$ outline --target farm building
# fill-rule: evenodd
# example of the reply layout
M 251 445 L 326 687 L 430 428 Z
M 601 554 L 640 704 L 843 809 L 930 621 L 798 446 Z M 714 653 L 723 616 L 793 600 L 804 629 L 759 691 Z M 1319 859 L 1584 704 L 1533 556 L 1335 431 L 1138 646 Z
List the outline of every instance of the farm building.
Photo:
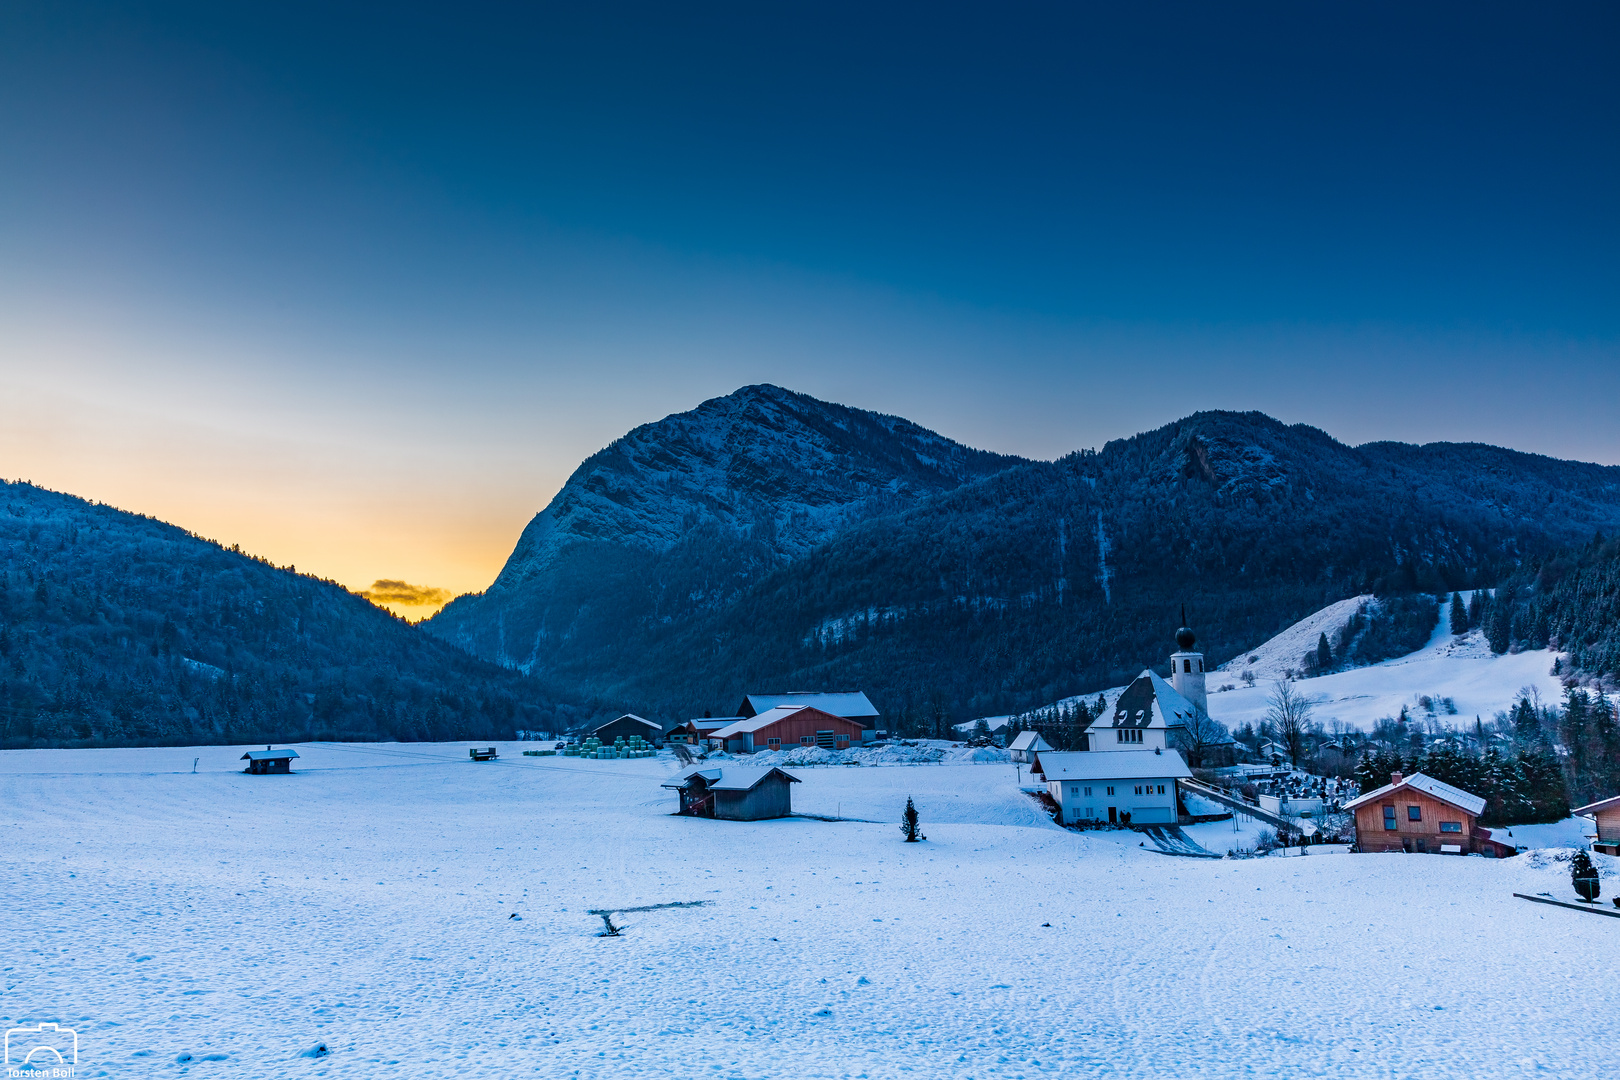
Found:
M 1593 851 L 1614 856 L 1620 856 L 1620 795 L 1572 810 L 1572 815 L 1589 817 L 1594 820 L 1597 830 L 1593 846 Z
M 827 749 L 847 749 L 852 743 L 859 746 L 865 730 L 859 722 L 806 706 L 780 706 L 762 713 L 740 719 L 705 736 L 710 746 L 738 753 L 751 753 L 764 750 L 778 750 L 800 746 L 817 746 Z
M 1356 850 L 1363 852 L 1403 852 L 1446 854 L 1465 854 L 1476 852 L 1494 856 L 1502 852 L 1486 830 L 1476 828 L 1476 819 L 1486 806 L 1484 799 L 1420 773 L 1407 777 L 1394 772 L 1390 783 L 1345 804 L 1344 810 L 1355 814 Z
M 1176 750 L 1136 750 L 1111 753 L 1041 751 L 1031 769 L 1042 773 L 1050 796 L 1059 806 L 1061 823 L 1070 824 L 1086 821 L 1139 824 L 1173 824 L 1179 820 L 1176 781 L 1192 774 Z
M 269 747 L 262 751 L 248 751 L 239 759 L 250 762 L 244 772 L 252 774 L 290 773 L 290 761 L 298 757 L 298 753 L 292 749 L 273 750 Z
M 667 742 L 678 742 L 694 745 L 703 743 L 708 735 L 744 718 L 739 716 L 715 718 L 706 717 L 690 719 L 669 729 L 664 735 Z
M 782 694 L 748 694 L 736 710 L 739 717 L 750 718 L 771 710 L 784 707 L 811 707 L 832 715 L 857 722 L 865 732 L 863 740 L 875 739 L 880 716 L 863 691 L 842 691 L 837 692 L 793 692 Z
M 663 740 L 663 730 L 661 725 L 632 714 L 625 714 L 600 726 L 588 734 L 597 738 L 605 745 L 613 745 L 616 739 L 622 737 L 628 741 L 633 736 L 639 736 L 650 744 L 659 745 Z
M 688 771 L 677 780 L 660 786 L 677 790 L 680 800 L 679 815 L 749 821 L 783 817 L 791 815 L 791 784 L 799 782 L 797 778 L 779 768 L 725 767 L 698 767 Z
M 1035 755 L 1042 751 L 1050 751 L 1054 749 L 1036 731 L 1024 731 L 1017 735 L 1009 747 L 1010 754 L 1012 761 L 1020 763 L 1030 763 L 1035 759 Z

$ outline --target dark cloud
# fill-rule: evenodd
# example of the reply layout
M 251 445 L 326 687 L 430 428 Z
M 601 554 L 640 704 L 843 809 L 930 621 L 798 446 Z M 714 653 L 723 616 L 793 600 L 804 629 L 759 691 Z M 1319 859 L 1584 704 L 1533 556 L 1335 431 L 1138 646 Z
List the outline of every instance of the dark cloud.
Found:
M 449 591 L 435 587 L 413 585 L 399 580 L 378 579 L 368 590 L 361 590 L 359 595 L 377 604 L 396 604 L 406 606 L 429 606 L 446 604 L 452 597 Z

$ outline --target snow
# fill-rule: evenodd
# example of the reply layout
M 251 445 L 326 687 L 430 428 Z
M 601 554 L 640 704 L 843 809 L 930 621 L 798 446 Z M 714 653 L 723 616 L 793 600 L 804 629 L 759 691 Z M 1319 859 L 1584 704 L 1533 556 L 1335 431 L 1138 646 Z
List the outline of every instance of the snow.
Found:
M 1513 891 L 1571 898 L 1567 866 L 1552 858 L 1483 859 L 1378 854 L 1202 860 L 1161 856 L 1128 831 L 1071 832 L 1052 825 L 1007 763 L 804 768 L 792 796 L 800 813 L 863 819 L 738 823 L 673 817 L 673 756 L 619 762 L 521 757 L 522 744 L 501 744 L 497 762 L 472 763 L 462 744 L 303 745 L 292 776 L 243 776 L 242 747 L 0 752 L 0 822 L 9 888 L 0 907 L 7 1026 L 56 1020 L 80 1030 L 80 1077 L 491 1077 L 1412 1077 L 1580 1075 L 1609 1056 L 1599 1018 L 1620 1011 L 1620 981 L 1591 976 L 1620 966 L 1620 938 L 1609 921 L 1512 898 Z M 927 842 L 904 844 L 896 825 L 906 796 L 915 797 Z M 1230 821 L 1188 830 L 1213 851 L 1233 846 Z M 622 935 L 604 939 L 598 910 L 700 902 L 613 916 Z
M 1368 594 L 1347 599 L 1328 606 L 1294 624 L 1256 648 L 1248 650 L 1208 674 L 1206 681 L 1210 690 L 1223 683 L 1240 680 L 1245 671 L 1252 671 L 1257 681 L 1273 682 L 1283 678 L 1287 672 L 1300 670 L 1305 654 L 1315 652 L 1320 636 L 1325 633 L 1331 642 L 1363 605 L 1373 603 L 1376 597 Z
M 1478 629 L 1458 638 L 1449 633 L 1448 602 L 1441 604 L 1440 621 L 1426 646 L 1413 653 L 1384 662 L 1297 681 L 1296 687 L 1316 704 L 1313 719 L 1330 726 L 1335 720 L 1351 728 L 1368 731 L 1382 718 L 1397 716 L 1404 704 L 1415 721 L 1428 718 L 1417 700 L 1424 695 L 1435 701 L 1449 697 L 1457 710 L 1453 715 L 1437 709 L 1435 719 L 1452 725 L 1471 722 L 1476 715 L 1486 719 L 1510 707 L 1522 691 L 1532 691 L 1548 702 L 1562 699 L 1562 683 L 1550 671 L 1560 654 L 1542 649 L 1494 656 Z M 1274 658 L 1253 666 L 1271 668 L 1307 635 L 1314 647 L 1317 632 L 1298 628 L 1333 621 L 1328 614 L 1363 599 L 1358 597 L 1326 608 L 1208 676 L 1210 715 L 1233 730 L 1247 722 L 1258 726 L 1265 717 L 1274 683 L 1258 680 L 1252 688 L 1235 679 L 1222 678 L 1233 665 L 1243 666 L 1249 654 Z M 1295 663 L 1305 649 L 1298 648 Z
M 1493 839 L 1527 849 L 1571 848 L 1586 847 L 1596 835 L 1595 823 L 1587 817 L 1571 817 L 1555 823 L 1520 825 L 1489 829 Z

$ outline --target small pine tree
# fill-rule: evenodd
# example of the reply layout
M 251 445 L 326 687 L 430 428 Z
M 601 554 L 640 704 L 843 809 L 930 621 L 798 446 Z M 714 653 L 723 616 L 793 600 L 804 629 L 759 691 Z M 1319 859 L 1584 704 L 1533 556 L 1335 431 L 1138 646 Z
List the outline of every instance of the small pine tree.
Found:
M 1571 861 L 1571 877 L 1573 886 L 1577 894 L 1590 903 L 1599 899 L 1601 891 L 1600 883 L 1597 872 L 1586 850 L 1577 850 Z
M 920 832 L 919 816 L 912 798 L 908 797 L 902 820 L 901 829 L 906 842 L 916 842 L 924 838 Z
M 1324 673 L 1330 671 L 1333 665 L 1333 657 L 1330 645 L 1325 633 L 1321 633 L 1316 648 L 1316 659 L 1318 669 Z
M 1461 594 L 1454 592 L 1452 596 L 1449 617 L 1449 627 L 1450 633 L 1456 636 L 1461 636 L 1467 633 L 1469 629 L 1469 616 L 1461 598 Z

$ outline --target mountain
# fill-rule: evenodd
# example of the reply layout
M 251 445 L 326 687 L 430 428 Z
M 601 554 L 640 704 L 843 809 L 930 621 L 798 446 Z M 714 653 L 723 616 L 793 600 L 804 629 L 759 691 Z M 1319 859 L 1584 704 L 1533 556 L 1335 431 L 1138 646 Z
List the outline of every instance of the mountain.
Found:
M 751 386 L 635 430 L 583 462 L 548 506 L 531 521 L 493 586 L 483 594 L 458 598 L 427 624 L 430 631 L 483 657 L 536 674 L 587 673 L 596 656 L 619 647 L 629 626 L 667 626 L 723 612 L 759 580 L 867 520 L 890 516 L 930 496 L 1021 463 L 1022 459 L 973 450 L 902 419 L 828 403 L 769 385 Z
M 510 738 L 514 728 L 550 727 L 553 718 L 535 706 L 542 695 L 520 674 L 474 659 L 331 583 L 284 570 L 161 522 L 25 484 L 0 484 L 0 747 L 205 744 L 333 739 L 399 739 Z
M 534 673 L 552 692 L 602 712 L 625 708 L 669 719 L 728 707 L 746 691 L 861 687 L 898 727 L 942 730 L 948 719 L 1009 712 L 1120 682 L 1166 653 L 1183 604 L 1216 664 L 1332 602 L 1367 592 L 1403 596 L 1491 583 L 1539 555 L 1620 526 L 1620 468 L 1567 462 L 1476 444 L 1345 446 L 1314 427 L 1285 425 L 1258 413 L 1208 412 L 1051 463 L 979 455 L 905 423 L 759 386 L 642 429 L 586 463 L 527 531 L 495 587 L 451 605 L 427 627 L 484 657 Z M 1390 630 L 1395 639 L 1428 632 L 1417 625 Z

